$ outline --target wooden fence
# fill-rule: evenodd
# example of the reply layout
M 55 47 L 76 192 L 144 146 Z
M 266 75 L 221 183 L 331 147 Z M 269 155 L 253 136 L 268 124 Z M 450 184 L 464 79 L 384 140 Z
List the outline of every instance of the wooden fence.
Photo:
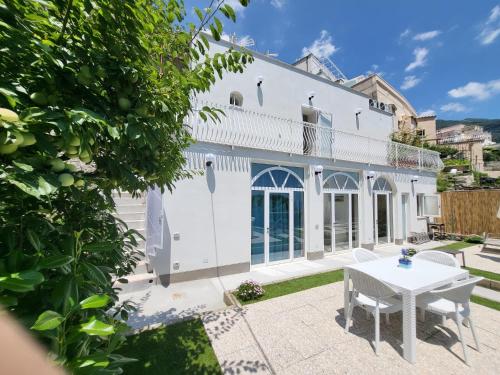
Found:
M 464 234 L 482 234 L 483 232 L 500 234 L 500 190 L 474 190 L 472 191 L 454 191 L 441 193 L 441 218 L 437 220 L 444 223 L 446 232 L 451 233 Z

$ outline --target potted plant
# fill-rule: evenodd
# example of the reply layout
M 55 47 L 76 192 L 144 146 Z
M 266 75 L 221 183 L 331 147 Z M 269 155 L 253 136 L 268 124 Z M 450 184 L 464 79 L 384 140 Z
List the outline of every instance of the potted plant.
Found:
M 404 248 L 402 249 L 401 250 L 401 256 L 399 259 L 399 266 L 403 268 L 411 268 L 412 264 L 411 255 L 409 254 L 413 253 L 414 255 L 414 251 L 411 252 L 409 251 L 414 249 L 408 249 Z

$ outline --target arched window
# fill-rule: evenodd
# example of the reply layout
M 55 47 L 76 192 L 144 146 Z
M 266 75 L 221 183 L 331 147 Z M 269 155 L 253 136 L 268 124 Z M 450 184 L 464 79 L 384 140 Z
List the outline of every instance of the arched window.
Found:
M 230 104 L 236 106 L 241 107 L 243 104 L 243 98 L 242 94 L 236 91 L 234 91 L 230 93 Z
M 323 187 L 324 189 L 341 190 L 359 190 L 358 182 L 350 175 L 346 173 L 341 172 L 337 172 L 332 174 L 325 179 Z
M 263 188 L 288 189 L 303 189 L 303 182 L 300 177 L 293 171 L 289 169 L 282 167 L 271 167 L 261 171 L 253 178 L 252 183 L 252 188 L 256 189 Z
M 383 191 L 392 192 L 392 188 L 390 184 L 385 178 L 381 177 L 375 181 L 372 189 L 375 191 Z

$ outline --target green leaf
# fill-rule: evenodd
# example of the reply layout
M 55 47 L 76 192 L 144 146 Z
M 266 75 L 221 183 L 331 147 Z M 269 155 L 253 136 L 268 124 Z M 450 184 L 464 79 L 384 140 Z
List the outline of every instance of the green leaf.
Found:
M 35 286 L 45 281 L 42 273 L 35 271 L 23 271 L 25 272 L 14 273 L 8 276 L 0 277 L 0 287 L 9 290 L 22 293 L 34 290 Z
M 72 262 L 73 261 L 73 257 L 72 256 L 64 255 L 55 255 L 47 257 L 46 257 L 41 260 L 38 265 L 40 269 L 51 269 L 61 267 Z
M 116 139 L 120 138 L 120 135 L 116 127 L 108 126 L 107 125 L 107 130 L 109 135 L 114 139 Z
M 16 93 L 10 90 L 3 87 L 0 87 L 0 94 L 2 94 L 7 100 L 10 105 L 14 108 L 19 101 Z
M 57 327 L 64 321 L 64 317 L 62 317 L 59 313 L 49 310 L 48 310 L 39 315 L 39 316 L 35 323 L 30 329 L 41 331 L 49 330 L 53 329 Z
M 87 322 L 80 325 L 79 331 L 87 334 L 91 336 L 108 336 L 114 333 L 115 331 L 113 326 L 105 323 L 96 319 L 95 315 L 94 317 L 90 318 Z
M 93 264 L 89 263 L 82 263 L 81 266 L 85 273 L 85 276 L 88 280 L 93 282 L 99 285 L 106 285 L 108 281 L 108 280 L 102 270 L 97 266 Z
M 200 21 L 203 21 L 204 16 L 202 11 L 199 8 L 195 7 L 194 8 L 195 12 L 198 17 Z
M 211 32 L 213 38 L 217 41 L 219 41 L 221 38 L 220 34 L 216 28 L 212 25 L 209 25 L 209 28 Z
M 110 300 L 109 296 L 105 295 L 94 295 L 87 298 L 80 302 L 81 309 L 99 308 L 104 307 L 108 304 Z
M 30 229 L 27 229 L 27 235 L 28 239 L 31 244 L 35 249 L 35 250 L 40 251 L 41 249 L 41 243 L 38 236 L 35 232 Z
M 216 17 L 214 17 L 214 21 L 216 25 L 217 29 L 220 35 L 221 33 L 222 35 L 223 30 L 223 26 L 220 20 Z

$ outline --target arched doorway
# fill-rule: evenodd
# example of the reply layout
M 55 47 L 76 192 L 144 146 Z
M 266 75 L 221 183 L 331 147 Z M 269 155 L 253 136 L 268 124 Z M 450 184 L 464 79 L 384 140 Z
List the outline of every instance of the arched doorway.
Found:
M 350 249 L 359 246 L 359 192 L 358 175 L 354 172 L 342 172 L 324 171 L 325 178 L 323 185 L 324 235 L 324 251 L 328 254 Z
M 373 201 L 374 235 L 375 243 L 378 245 L 383 244 L 394 243 L 393 209 L 393 195 L 392 186 L 386 178 L 380 177 L 374 182 L 372 189 Z
M 269 166 L 262 164 L 252 164 L 251 231 L 251 265 L 268 264 L 304 257 L 304 196 L 303 169 L 293 167 Z

